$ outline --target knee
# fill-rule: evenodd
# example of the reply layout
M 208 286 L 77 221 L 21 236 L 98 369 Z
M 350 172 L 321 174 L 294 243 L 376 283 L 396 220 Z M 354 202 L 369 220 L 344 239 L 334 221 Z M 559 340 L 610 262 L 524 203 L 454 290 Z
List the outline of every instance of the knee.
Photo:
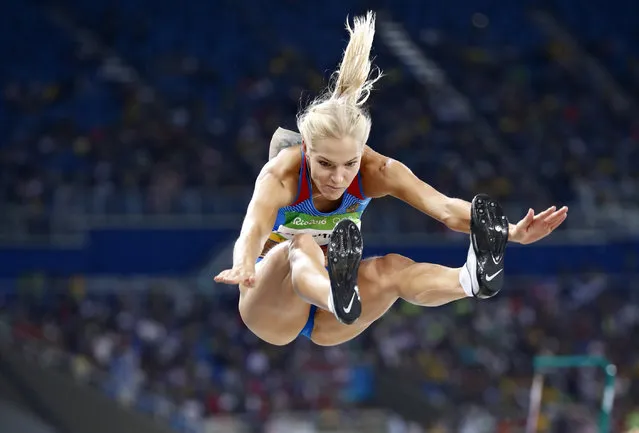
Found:
M 246 327 L 253 331 L 255 324 L 255 319 L 252 315 L 251 301 L 249 300 L 248 296 L 241 294 L 239 299 L 238 306 L 239 315 Z
M 296 253 L 301 253 L 306 256 L 317 257 L 323 257 L 323 253 L 321 249 L 314 239 L 310 234 L 299 234 L 294 236 L 289 245 L 289 257 L 294 258 Z
M 263 318 L 260 318 L 260 313 L 252 308 L 246 298 L 240 297 L 239 308 L 239 314 L 244 324 L 254 335 L 270 344 L 278 346 L 286 346 L 297 338 L 297 334 L 282 331 L 274 328 L 272 329 L 267 325 L 265 326 Z M 269 323 L 273 323 L 273 321 L 269 319 Z
M 415 263 L 412 259 L 406 257 L 399 254 L 390 253 L 382 257 L 382 267 L 388 271 L 388 272 L 401 270 Z
M 301 234 L 296 234 L 290 242 L 289 247 L 290 250 L 297 250 L 295 249 L 303 250 L 307 250 L 313 248 L 317 245 L 312 236 L 312 235 L 305 233 Z

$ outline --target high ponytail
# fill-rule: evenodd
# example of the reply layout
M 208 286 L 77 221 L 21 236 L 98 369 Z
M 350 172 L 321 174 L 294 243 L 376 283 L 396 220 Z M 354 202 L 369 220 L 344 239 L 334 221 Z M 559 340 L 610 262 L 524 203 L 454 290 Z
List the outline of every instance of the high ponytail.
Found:
M 350 39 L 344 53 L 339 69 L 335 74 L 334 83 L 331 99 L 342 99 L 347 103 L 358 106 L 364 105 L 369 96 L 374 84 L 381 76 L 378 69 L 377 77 L 369 78 L 372 66 L 370 55 L 375 32 L 375 14 L 370 10 L 366 15 L 354 18 L 354 25 L 352 29 L 347 18 L 346 28 L 350 35 Z
M 353 28 L 347 21 L 346 28 L 350 36 L 349 42 L 345 50 L 338 70 L 332 75 L 331 83 L 323 94 L 298 115 L 298 128 L 306 144 L 310 149 L 314 141 L 329 138 L 335 138 L 339 139 L 349 136 L 357 141 L 363 146 L 366 142 L 370 133 L 371 123 L 370 117 L 363 106 L 368 99 L 373 88 L 374 83 L 381 78 L 381 72 L 376 68 L 376 75 L 371 77 L 372 64 L 370 58 L 370 54 L 375 32 L 375 14 L 370 11 L 364 16 L 355 17 Z

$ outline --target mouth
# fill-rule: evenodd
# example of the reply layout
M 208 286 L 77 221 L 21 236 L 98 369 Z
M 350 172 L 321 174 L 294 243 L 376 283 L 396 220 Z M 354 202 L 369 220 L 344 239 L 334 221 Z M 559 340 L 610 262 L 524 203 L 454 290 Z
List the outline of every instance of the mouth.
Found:
M 330 191 L 334 192 L 338 192 L 342 190 L 342 188 L 338 187 L 328 186 L 327 184 L 326 189 L 328 189 Z

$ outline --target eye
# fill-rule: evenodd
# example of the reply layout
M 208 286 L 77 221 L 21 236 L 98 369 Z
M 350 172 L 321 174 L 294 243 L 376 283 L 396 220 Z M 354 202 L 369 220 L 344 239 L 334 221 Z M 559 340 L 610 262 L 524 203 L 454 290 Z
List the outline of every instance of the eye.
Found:
M 320 161 L 318 162 L 320 166 L 325 167 L 330 167 L 331 164 L 327 163 L 329 162 L 324 161 Z
M 352 167 L 356 166 L 357 162 L 358 161 L 352 161 L 350 162 L 349 162 L 345 165 L 348 167 Z

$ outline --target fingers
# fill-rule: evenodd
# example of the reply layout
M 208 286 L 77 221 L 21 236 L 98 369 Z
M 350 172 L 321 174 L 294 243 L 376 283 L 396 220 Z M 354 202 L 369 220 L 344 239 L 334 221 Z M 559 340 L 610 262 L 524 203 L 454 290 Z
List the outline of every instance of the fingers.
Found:
M 524 225 L 522 226 L 527 227 L 533 222 L 534 218 L 534 210 L 531 208 L 519 224 Z
M 237 284 L 238 280 L 235 275 L 228 271 L 224 271 L 214 278 L 214 281 L 218 283 L 229 284 Z
M 255 277 L 254 275 L 250 275 L 241 279 L 243 285 L 250 288 L 254 287 L 255 281 Z
M 240 273 L 232 269 L 226 270 L 214 277 L 214 281 L 218 283 L 234 285 L 239 283 L 248 287 L 254 287 L 255 283 L 255 274 Z
M 551 227 L 555 227 L 559 224 L 564 221 L 567 215 L 568 208 L 565 206 L 551 214 L 544 219 L 544 223 Z
M 535 220 L 541 222 L 547 231 L 549 233 L 556 229 L 567 217 L 568 207 L 565 206 L 558 210 L 554 210 L 557 208 L 553 206 L 548 209 L 535 217 Z
M 239 280 L 237 273 L 232 269 L 227 270 L 223 271 L 222 272 L 215 277 L 214 276 L 214 281 L 219 283 L 230 284 L 236 284 L 240 281 Z
M 554 230 L 566 220 L 567 216 L 567 209 L 566 207 L 564 211 L 563 209 L 554 213 L 549 219 L 550 220 L 547 224 L 549 225 L 551 231 Z
M 556 210 L 556 208 L 555 206 L 551 206 L 551 207 L 535 216 L 535 219 L 540 220 L 544 220 Z
M 564 222 L 567 217 L 567 213 L 565 213 L 560 219 L 551 225 L 551 231 L 556 229 L 556 228 Z

